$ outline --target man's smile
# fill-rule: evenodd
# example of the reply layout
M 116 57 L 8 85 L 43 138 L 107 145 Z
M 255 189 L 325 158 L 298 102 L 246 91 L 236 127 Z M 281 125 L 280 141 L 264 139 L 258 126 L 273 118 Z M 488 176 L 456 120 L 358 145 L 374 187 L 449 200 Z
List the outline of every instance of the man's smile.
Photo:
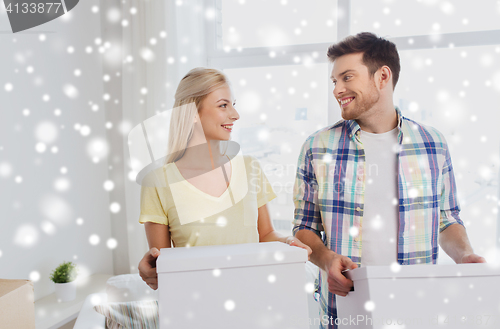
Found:
M 343 107 L 345 107 L 353 101 L 355 97 L 345 97 L 340 100 L 340 105 Z

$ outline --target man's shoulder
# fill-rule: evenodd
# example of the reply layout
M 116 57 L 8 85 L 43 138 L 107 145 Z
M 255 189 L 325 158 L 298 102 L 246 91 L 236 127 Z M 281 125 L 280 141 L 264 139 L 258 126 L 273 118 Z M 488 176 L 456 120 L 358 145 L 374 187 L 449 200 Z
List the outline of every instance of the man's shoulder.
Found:
M 335 123 L 335 124 L 324 127 L 309 135 L 304 144 L 309 144 L 314 142 L 330 140 L 333 138 L 340 138 L 344 127 L 347 121 L 342 119 Z
M 414 136 L 412 137 L 420 140 L 425 143 L 426 142 L 444 145 L 446 145 L 446 140 L 443 134 L 439 130 L 434 127 L 420 123 L 406 117 L 403 117 L 403 123 L 402 121 L 403 128 L 403 132 L 411 132 L 408 136 Z

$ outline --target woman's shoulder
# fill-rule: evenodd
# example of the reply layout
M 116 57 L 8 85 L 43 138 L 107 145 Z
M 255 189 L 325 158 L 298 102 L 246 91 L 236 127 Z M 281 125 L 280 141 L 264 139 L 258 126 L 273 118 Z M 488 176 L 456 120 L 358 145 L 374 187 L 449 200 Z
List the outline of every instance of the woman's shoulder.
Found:
M 242 157 L 244 162 L 246 166 L 250 165 L 251 166 L 258 165 L 259 163 L 258 159 L 254 156 L 250 155 L 236 155 Z
M 243 155 L 244 162 L 246 171 L 248 174 L 255 175 L 259 175 L 262 173 L 262 169 L 260 161 L 254 156 L 250 155 Z
M 145 177 L 141 185 L 145 186 L 149 186 L 158 188 L 163 187 L 168 187 L 169 178 L 174 165 L 173 163 L 167 163 L 150 171 Z
M 250 155 L 237 155 L 234 157 L 238 157 L 239 156 L 243 158 L 245 162 L 246 163 L 251 161 L 256 158 Z

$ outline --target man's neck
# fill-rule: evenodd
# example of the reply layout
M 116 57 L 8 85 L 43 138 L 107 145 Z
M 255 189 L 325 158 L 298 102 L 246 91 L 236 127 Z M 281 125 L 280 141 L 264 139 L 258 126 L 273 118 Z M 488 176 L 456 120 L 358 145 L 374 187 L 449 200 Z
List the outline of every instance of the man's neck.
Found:
M 387 107 L 384 110 L 374 111 L 365 117 L 356 120 L 362 130 L 371 133 L 377 134 L 384 133 L 390 131 L 395 128 L 398 124 L 397 119 L 397 114 L 393 106 Z

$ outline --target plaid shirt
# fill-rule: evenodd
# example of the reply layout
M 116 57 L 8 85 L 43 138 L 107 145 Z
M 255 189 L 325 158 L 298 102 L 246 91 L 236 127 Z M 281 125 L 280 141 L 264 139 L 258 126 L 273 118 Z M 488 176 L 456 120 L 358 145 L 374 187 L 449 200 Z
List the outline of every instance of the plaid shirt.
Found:
M 313 231 L 319 236 L 324 232 L 322 239 L 327 247 L 337 253 L 348 257 L 361 267 L 362 247 L 362 231 L 365 181 L 365 153 L 360 138 L 360 126 L 353 120 L 342 120 L 332 126 L 320 130 L 309 137 L 304 144 L 299 157 L 294 192 L 295 213 L 293 233 L 305 229 Z M 424 126 L 402 116 L 396 107 L 398 122 L 398 147 L 394 151 L 398 153 L 399 165 L 398 185 L 399 203 L 399 225 L 397 241 L 398 264 L 404 265 L 436 263 L 438 255 L 438 233 L 453 223 L 464 224 L 459 217 L 459 208 L 451 159 L 447 144 L 442 134 L 433 128 Z M 320 320 L 325 316 L 336 318 L 335 295 L 329 292 L 326 273 L 322 269 L 319 276 L 320 308 Z M 352 226 L 359 228 L 359 235 L 356 240 L 348 233 Z

